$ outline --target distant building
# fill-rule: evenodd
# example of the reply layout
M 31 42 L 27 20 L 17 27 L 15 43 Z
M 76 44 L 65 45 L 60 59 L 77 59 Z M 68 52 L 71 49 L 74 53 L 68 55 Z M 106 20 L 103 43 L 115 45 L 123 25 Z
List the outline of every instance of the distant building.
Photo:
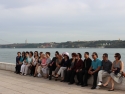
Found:
M 25 41 L 26 45 L 27 43 L 27 38 Z

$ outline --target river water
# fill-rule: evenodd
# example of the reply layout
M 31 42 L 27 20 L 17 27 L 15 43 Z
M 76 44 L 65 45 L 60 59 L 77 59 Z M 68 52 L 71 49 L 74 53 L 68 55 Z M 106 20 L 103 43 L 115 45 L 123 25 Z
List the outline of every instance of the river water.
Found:
M 108 53 L 109 57 L 109 60 L 114 61 L 114 55 L 117 51 L 118 52 L 120 53 L 122 57 L 121 59 L 124 63 L 125 61 L 125 49 L 117 48 L 21 48 L 17 49 L 16 47 L 16 49 L 6 48 L 0 48 L 0 62 L 15 63 L 15 59 L 18 51 L 22 52 L 25 51 L 34 51 L 32 52 L 36 51 L 40 52 L 44 52 L 44 53 L 48 51 L 51 52 L 51 57 L 53 57 L 55 53 L 55 51 L 59 51 L 61 53 L 65 52 L 69 52 L 71 54 L 72 52 L 81 53 L 83 56 L 84 52 L 88 51 L 90 53 L 90 57 L 91 59 L 91 55 L 93 52 L 97 52 L 99 57 L 99 59 L 103 59 L 102 58 L 103 53 Z

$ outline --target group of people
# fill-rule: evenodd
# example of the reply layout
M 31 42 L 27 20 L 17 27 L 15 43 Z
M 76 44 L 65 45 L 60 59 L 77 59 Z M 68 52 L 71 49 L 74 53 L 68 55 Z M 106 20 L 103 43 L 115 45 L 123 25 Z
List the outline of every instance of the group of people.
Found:
M 34 54 L 31 50 L 30 52 L 19 52 L 17 53 L 16 62 L 15 73 L 27 76 L 28 74 L 35 77 L 43 77 L 50 80 L 53 78 L 57 81 L 60 79 L 61 82 L 68 82 L 69 85 L 71 85 L 75 83 L 80 86 L 84 87 L 88 86 L 88 80 L 92 75 L 93 77 L 93 84 L 91 89 L 96 89 L 97 86 L 104 86 L 104 87 L 108 86 L 109 82 L 111 82 L 111 89 L 110 87 L 109 91 L 114 91 L 114 82 L 121 83 L 122 83 L 123 77 L 124 64 L 123 63 L 120 59 L 121 59 L 121 55 L 118 53 L 117 52 L 114 56 L 115 59 L 112 63 L 108 58 L 108 54 L 106 53 L 104 53 L 102 57 L 104 59 L 102 60 L 98 59 L 98 54 L 95 52 L 92 53 L 92 59 L 90 59 L 89 54 L 89 52 L 85 52 L 84 55 L 84 60 L 82 60 L 82 56 L 81 53 L 73 53 L 71 54 L 72 58 L 69 58 L 69 53 L 67 52 L 65 52 L 61 54 L 57 51 L 55 52 L 55 56 L 52 60 L 50 56 L 51 55 L 50 52 L 46 52 L 45 54 L 42 52 L 38 53 L 38 51 L 35 51 Z M 107 80 L 104 84 L 103 77 L 107 77 Z M 99 81 L 97 85 L 97 83 L 98 79 Z M 75 76 L 77 77 L 75 80 Z M 76 80 L 77 78 L 77 82 Z

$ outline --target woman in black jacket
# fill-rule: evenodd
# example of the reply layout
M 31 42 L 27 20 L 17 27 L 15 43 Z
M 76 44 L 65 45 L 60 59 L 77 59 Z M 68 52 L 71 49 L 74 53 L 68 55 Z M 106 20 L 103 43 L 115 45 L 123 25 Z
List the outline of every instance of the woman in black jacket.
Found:
M 72 73 L 72 70 L 74 66 L 77 61 L 76 56 L 77 56 L 76 53 L 72 53 L 72 58 L 68 61 L 70 62 L 68 67 L 64 72 L 64 82 L 69 82 L 70 81 L 70 77 Z

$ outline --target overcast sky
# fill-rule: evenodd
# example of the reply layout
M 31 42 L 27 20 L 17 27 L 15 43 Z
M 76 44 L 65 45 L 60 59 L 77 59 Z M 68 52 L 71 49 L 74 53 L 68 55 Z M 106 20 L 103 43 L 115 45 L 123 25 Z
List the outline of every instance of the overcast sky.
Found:
M 87 40 L 85 41 L 94 40 L 116 40 L 120 38 L 121 40 L 125 40 L 125 0 L 0 0 L 0 44 L 9 43 L 24 43 L 26 39 L 27 39 L 29 43 L 50 42 L 58 42 L 73 41 L 80 40 L 82 41 Z

